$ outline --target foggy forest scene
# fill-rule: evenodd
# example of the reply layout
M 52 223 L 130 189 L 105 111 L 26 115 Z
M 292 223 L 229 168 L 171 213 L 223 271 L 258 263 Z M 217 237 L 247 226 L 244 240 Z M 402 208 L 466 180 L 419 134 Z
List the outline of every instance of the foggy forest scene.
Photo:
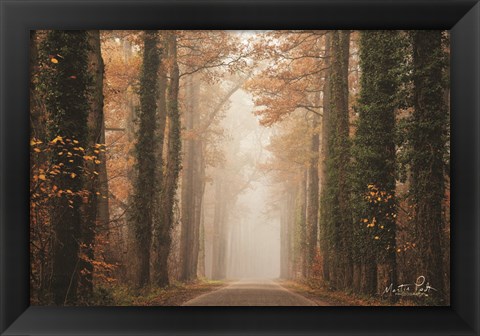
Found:
M 30 300 L 32 305 L 101 306 L 450 306 L 450 48 L 449 31 L 423 30 L 279 30 L 265 31 L 179 30 L 115 31 L 91 30 L 79 31 L 39 30 L 30 32 Z

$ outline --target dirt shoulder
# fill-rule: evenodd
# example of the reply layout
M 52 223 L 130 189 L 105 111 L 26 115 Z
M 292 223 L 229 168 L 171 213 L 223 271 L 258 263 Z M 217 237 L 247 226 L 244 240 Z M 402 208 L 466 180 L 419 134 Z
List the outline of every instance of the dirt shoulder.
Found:
M 163 293 L 149 302 L 147 305 L 154 306 L 180 306 L 184 303 L 196 297 L 204 294 L 221 288 L 227 285 L 225 282 L 217 281 L 200 281 L 202 280 L 192 283 L 183 284 L 167 288 Z
M 293 292 L 303 296 L 316 303 L 320 306 L 344 306 L 349 304 L 333 298 L 324 291 L 316 290 L 312 288 L 305 284 L 298 282 L 290 280 L 278 280 L 278 283 L 283 287 Z
M 323 287 L 313 287 L 306 283 L 289 280 L 279 280 L 279 284 L 288 289 L 294 292 L 304 296 L 320 305 L 326 305 L 326 303 L 331 306 L 391 306 L 392 304 L 387 301 L 373 298 L 360 296 L 341 291 L 333 291 Z M 404 302 L 400 302 L 393 305 L 401 306 L 412 305 L 412 303 Z
M 180 306 L 184 303 L 198 296 L 221 288 L 229 284 L 227 282 L 206 280 L 198 280 L 190 283 L 176 283 L 164 288 L 151 288 L 141 292 L 133 293 L 127 289 L 116 288 L 114 295 L 114 305 L 119 306 Z

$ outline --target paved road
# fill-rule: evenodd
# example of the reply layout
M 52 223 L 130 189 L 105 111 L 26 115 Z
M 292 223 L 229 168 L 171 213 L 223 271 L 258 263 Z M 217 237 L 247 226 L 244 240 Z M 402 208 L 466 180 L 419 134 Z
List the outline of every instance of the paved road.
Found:
M 271 280 L 251 280 L 249 279 L 236 282 L 217 290 L 200 296 L 189 301 L 184 304 L 186 306 L 317 306 L 318 304 L 298 294 L 292 292 L 288 290 Z

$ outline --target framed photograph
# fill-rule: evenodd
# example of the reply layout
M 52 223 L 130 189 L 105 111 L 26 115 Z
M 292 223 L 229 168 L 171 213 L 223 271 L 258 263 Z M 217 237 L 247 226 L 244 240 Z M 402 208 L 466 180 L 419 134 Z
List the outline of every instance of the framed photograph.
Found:
M 43 1 L 1 0 L 1 218 L 0 329 L 1 335 L 90 334 L 420 334 L 479 335 L 479 224 L 480 6 L 477 1 L 283 1 Z

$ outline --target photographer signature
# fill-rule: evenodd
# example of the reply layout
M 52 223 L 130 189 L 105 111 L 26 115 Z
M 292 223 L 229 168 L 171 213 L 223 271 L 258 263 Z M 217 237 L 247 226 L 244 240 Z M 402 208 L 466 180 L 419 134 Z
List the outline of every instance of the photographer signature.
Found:
M 437 291 L 437 289 L 433 288 L 426 280 L 425 276 L 419 276 L 416 280 L 414 284 L 401 284 L 394 288 L 393 283 L 386 287 L 382 295 L 391 294 L 399 296 L 413 296 L 428 297 L 432 291 Z

